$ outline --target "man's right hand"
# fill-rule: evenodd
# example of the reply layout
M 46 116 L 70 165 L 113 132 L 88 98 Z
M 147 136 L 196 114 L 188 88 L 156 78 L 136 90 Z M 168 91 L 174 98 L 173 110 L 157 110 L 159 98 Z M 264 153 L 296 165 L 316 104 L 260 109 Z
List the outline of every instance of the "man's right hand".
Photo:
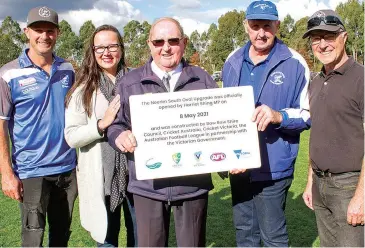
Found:
M 302 197 L 304 201 L 308 208 L 312 209 L 313 210 L 314 210 L 313 206 L 312 195 L 312 182 L 310 182 L 308 181 L 307 185 L 303 193 Z
M 20 202 L 24 201 L 23 200 L 23 187 L 22 183 L 19 178 L 15 175 L 13 171 L 10 171 L 6 172 L 2 170 L 1 180 L 2 186 L 2 190 L 5 196 L 7 196 L 11 198 Z
M 115 143 L 115 145 L 123 152 L 130 152 L 130 153 L 134 152 L 135 148 L 137 145 L 136 139 L 135 138 L 133 134 L 130 130 L 128 130 L 123 132 L 116 138 Z

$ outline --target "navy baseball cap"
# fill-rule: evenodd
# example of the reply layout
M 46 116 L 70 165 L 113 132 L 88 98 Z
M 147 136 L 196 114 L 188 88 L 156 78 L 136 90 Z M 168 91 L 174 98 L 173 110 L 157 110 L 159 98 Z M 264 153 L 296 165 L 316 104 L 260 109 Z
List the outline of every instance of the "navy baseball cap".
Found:
M 261 1 L 254 1 L 247 7 L 246 14 L 246 19 L 249 20 L 278 20 L 278 12 L 276 6 L 273 2 L 260 0 Z

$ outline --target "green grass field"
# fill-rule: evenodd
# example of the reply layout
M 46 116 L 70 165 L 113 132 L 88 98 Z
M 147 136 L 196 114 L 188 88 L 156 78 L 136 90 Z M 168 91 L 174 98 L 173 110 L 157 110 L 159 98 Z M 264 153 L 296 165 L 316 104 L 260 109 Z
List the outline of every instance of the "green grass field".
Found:
M 301 197 L 303 191 L 306 183 L 307 171 L 308 149 L 308 137 L 309 132 L 303 132 L 301 139 L 301 148 L 296 163 L 295 176 L 287 198 L 287 205 L 286 212 L 288 229 L 291 247 L 318 247 L 319 243 L 314 214 L 311 210 L 306 207 Z M 232 219 L 231 198 L 230 189 L 228 180 L 221 180 L 217 174 L 213 174 L 215 189 L 210 192 L 207 227 L 207 246 L 214 247 L 235 247 L 235 232 Z M 20 213 L 18 203 L 6 197 L 0 192 L 0 246 L 14 247 L 21 245 L 20 234 Z M 80 226 L 78 204 L 76 201 L 72 226 L 72 232 L 69 245 L 74 247 L 95 246 L 95 242 L 91 239 L 89 234 Z M 173 230 L 173 223 L 171 223 L 172 231 L 170 235 L 169 246 L 176 246 L 175 238 L 175 234 Z M 125 246 L 126 242 L 124 229 L 122 228 L 120 235 L 120 246 Z M 47 245 L 47 235 L 46 233 L 44 245 Z

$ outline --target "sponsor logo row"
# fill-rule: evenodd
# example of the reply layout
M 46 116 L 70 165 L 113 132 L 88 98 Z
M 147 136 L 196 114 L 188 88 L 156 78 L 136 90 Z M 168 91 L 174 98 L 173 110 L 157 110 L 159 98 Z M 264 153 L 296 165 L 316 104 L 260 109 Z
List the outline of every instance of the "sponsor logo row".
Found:
M 210 154 L 210 160 L 214 162 L 218 162 L 222 161 L 226 159 L 226 154 L 222 152 L 218 152 Z M 146 161 L 146 167 L 150 169 L 156 169 L 161 167 L 163 163 L 155 161 L 155 158 L 151 158 Z M 252 152 L 240 150 L 233 150 L 234 154 L 236 155 L 237 159 L 250 157 Z M 172 160 L 174 163 L 173 167 L 178 167 L 182 166 L 180 162 L 182 158 L 182 154 L 180 153 L 174 153 L 172 156 Z M 195 162 L 196 161 L 198 163 L 193 166 L 202 166 L 205 165 L 201 163 L 202 155 L 202 151 L 198 151 L 194 153 Z

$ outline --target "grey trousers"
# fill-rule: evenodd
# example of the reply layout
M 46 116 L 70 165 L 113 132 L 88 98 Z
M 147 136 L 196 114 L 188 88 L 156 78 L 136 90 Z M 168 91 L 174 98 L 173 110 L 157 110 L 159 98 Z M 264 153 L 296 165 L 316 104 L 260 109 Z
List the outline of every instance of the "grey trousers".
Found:
M 20 204 L 22 218 L 22 247 L 42 247 L 44 232 L 46 224 L 46 216 L 48 217 L 49 231 L 49 247 L 66 247 L 70 236 L 70 228 L 74 203 L 77 196 L 77 190 L 76 173 L 74 168 L 74 170 L 60 174 L 48 176 L 25 179 L 21 180 L 23 185 L 24 192 L 23 199 L 23 203 Z
M 354 227 L 347 223 L 347 210 L 349 203 L 353 196 L 359 179 L 360 172 L 350 172 L 332 176 L 319 177 L 315 174 L 313 174 L 313 186 L 312 190 L 313 198 L 313 205 L 316 217 L 317 226 L 320 240 L 320 245 L 323 247 L 364 247 L 364 226 L 358 226 Z
M 136 195 L 134 195 L 134 200 L 137 225 L 138 246 L 143 247 L 167 247 L 169 234 L 170 216 L 171 208 L 173 210 L 176 234 L 177 246 L 182 247 L 205 247 L 206 226 L 208 199 L 208 193 L 207 193 L 197 197 L 179 201 L 170 202 L 170 206 L 166 201 L 160 201 Z

